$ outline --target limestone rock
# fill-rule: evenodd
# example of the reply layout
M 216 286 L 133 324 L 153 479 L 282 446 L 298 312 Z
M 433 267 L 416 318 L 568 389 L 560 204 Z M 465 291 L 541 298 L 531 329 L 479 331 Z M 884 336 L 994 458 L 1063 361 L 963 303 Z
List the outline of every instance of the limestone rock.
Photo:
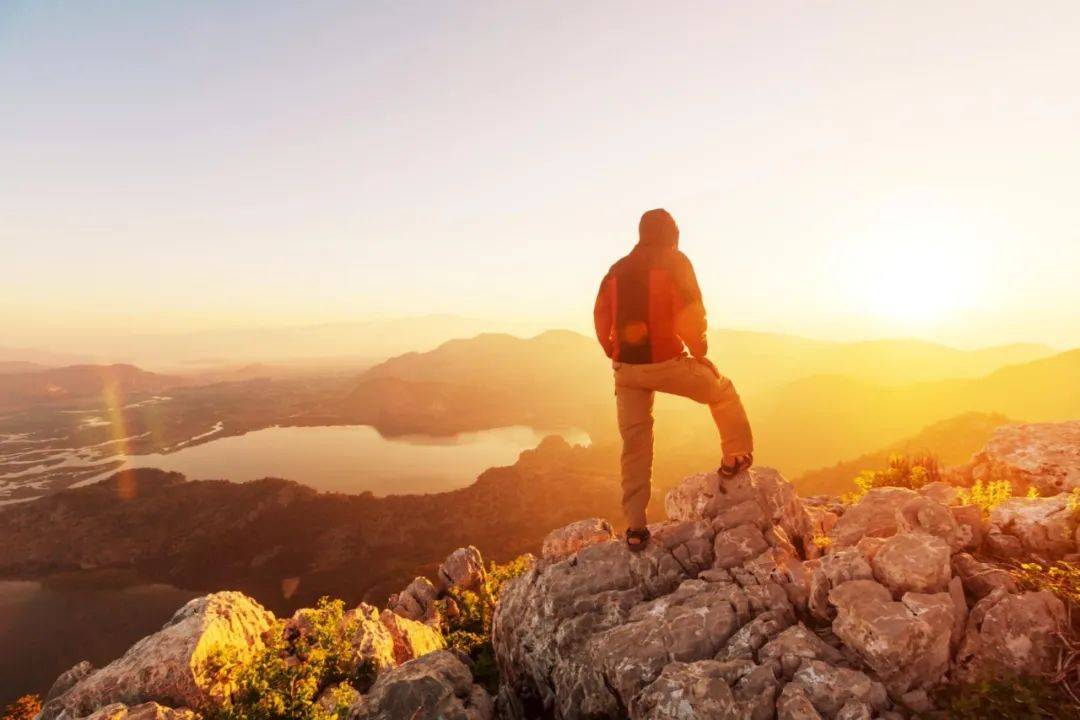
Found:
M 977 479 L 984 477 L 1006 478 L 1014 485 L 1014 494 L 1024 495 L 1029 487 L 1035 487 L 1040 495 L 1048 496 L 1070 491 L 1080 485 L 1080 420 L 1071 422 L 1026 424 L 1006 426 L 998 429 L 981 452 L 974 457 L 971 463 L 971 475 Z
M 176 709 L 162 706 L 154 702 L 149 702 L 132 707 L 119 703 L 110 704 L 79 720 L 197 720 L 198 716 L 192 711 L 186 708 Z
M 990 564 L 979 561 L 969 554 L 965 553 L 958 553 L 952 557 L 951 563 L 955 577 L 960 580 L 966 593 L 976 600 L 982 599 L 996 589 L 1001 587 L 1005 592 L 1012 593 L 1017 592 L 1016 582 L 1008 571 Z
M 1025 554 L 1023 545 L 1019 538 L 1009 534 L 998 532 L 991 528 L 986 535 L 984 541 L 984 548 L 988 554 L 998 559 L 1009 561 L 1021 560 Z
M 957 525 L 959 548 L 970 551 L 978 550 L 982 545 L 986 531 L 981 508 L 974 505 L 956 505 L 949 508 Z
M 380 623 L 387 630 L 391 644 L 394 664 L 401 664 L 441 649 L 445 648 L 445 641 L 440 631 L 426 624 L 404 618 L 389 610 L 384 610 L 379 616 Z
M 747 560 L 757 556 L 766 550 L 769 546 L 759 528 L 751 524 L 744 524 L 729 530 L 723 530 L 717 534 L 714 543 L 714 553 L 717 566 L 725 569 L 741 565 Z
M 1026 551 L 1046 559 L 1057 559 L 1076 550 L 1075 536 L 1078 524 L 1077 514 L 1068 508 L 1069 494 L 1062 493 L 1052 497 L 1030 498 L 1011 498 L 992 509 L 990 518 L 991 526 L 998 531 L 1017 537 Z
M 927 497 L 916 497 L 907 501 L 896 510 L 896 517 L 898 533 L 924 533 L 938 537 L 945 541 L 953 551 L 958 550 L 964 546 L 965 537 L 961 531 L 953 514 L 948 507 Z
M 972 681 L 1002 674 L 1041 674 L 1053 669 L 1059 647 L 1056 636 L 1064 628 L 1066 613 L 1063 602 L 1049 592 L 1025 592 L 1021 594 L 1010 594 L 999 588 L 977 603 L 971 610 L 965 636 L 955 660 L 957 679 Z
M 888 702 L 886 690 L 882 684 L 874 681 L 861 672 L 844 668 L 839 668 L 818 660 L 807 660 L 794 676 L 793 683 L 802 687 L 815 710 L 827 717 L 833 717 L 846 705 L 851 702 L 863 704 L 875 709 L 884 709 Z
M 925 619 L 920 617 L 902 602 L 894 601 L 889 590 L 875 581 L 857 580 L 844 583 L 830 593 L 830 601 L 837 607 L 837 616 L 833 624 L 833 632 L 871 669 L 888 684 L 891 690 L 907 691 L 912 683 L 939 681 L 940 677 L 926 677 L 931 671 L 923 672 L 922 667 L 933 664 L 938 649 L 934 642 L 934 627 Z M 953 618 L 949 612 L 949 624 L 944 633 L 944 644 L 947 652 Z M 911 668 L 919 668 L 914 674 Z
M 478 549 L 471 545 L 467 547 L 459 548 L 450 554 L 438 568 L 438 577 L 445 588 L 458 588 L 466 590 L 477 590 L 486 578 L 486 573 L 481 555 Z
M 820 660 L 834 665 L 842 662 L 843 656 L 839 651 L 826 643 L 816 634 L 803 625 L 797 624 L 786 629 L 759 649 L 758 661 L 764 664 L 771 663 L 786 678 L 790 680 L 806 660 Z
M 381 674 L 366 695 L 360 697 L 349 711 L 349 720 L 489 720 L 494 717 L 494 704 L 486 690 L 475 684 L 467 666 L 450 651 L 440 651 L 428 654 Z
M 862 552 L 855 548 L 843 548 L 824 557 L 813 571 L 810 579 L 809 609 L 811 614 L 822 620 L 831 620 L 834 614 L 832 607 L 829 602 L 829 593 L 835 588 L 846 582 L 853 580 L 869 580 L 874 578 L 871 566 Z
M 44 707 L 40 718 L 50 720 L 65 711 L 71 717 L 80 717 L 110 704 L 121 703 L 132 706 L 154 701 L 176 707 L 199 708 L 230 691 L 232 679 L 212 672 L 215 656 L 220 652 L 232 653 L 240 664 L 262 645 L 261 637 L 273 621 L 273 616 L 254 600 L 238 592 L 220 592 L 191 600 L 179 610 L 160 631 L 139 641 L 117 660 L 83 678 Z
M 684 687 L 691 695 L 721 678 L 727 689 L 712 700 L 726 708 L 731 701 L 732 717 L 766 720 L 773 715 L 778 684 L 771 665 L 759 665 L 754 658 L 761 648 L 794 622 L 794 611 L 784 586 L 802 567 L 796 552 L 809 527 L 806 512 L 788 484 L 773 471 L 757 469 L 721 484 L 714 473 L 695 476 L 681 483 L 667 498 L 674 520 L 652 526 L 653 540 L 642 553 L 630 553 L 622 543 L 605 542 L 588 546 L 558 562 L 543 560 L 504 587 L 494 619 L 493 644 L 504 682 L 500 703 L 510 717 L 617 718 L 655 713 L 661 718 L 684 711 L 660 696 L 662 688 Z M 761 531 L 765 521 L 776 524 L 767 535 Z
M 893 487 L 872 488 L 859 502 L 846 510 L 830 534 L 835 547 L 854 546 L 862 537 L 887 537 L 897 533 L 896 510 L 907 501 L 920 496 L 910 489 Z
M 609 541 L 615 538 L 615 533 L 610 523 L 606 520 L 599 518 L 591 518 L 572 523 L 549 533 L 544 539 L 542 549 L 542 557 L 548 561 L 558 561 L 576 553 L 585 546 Z
M 787 538 L 798 545 L 806 545 L 811 535 L 811 522 L 806 507 L 799 498 L 792 484 L 771 468 L 755 467 L 732 478 L 720 479 L 716 472 L 703 473 L 686 478 L 665 496 L 665 507 L 668 517 L 674 520 L 715 520 L 720 531 L 749 523 L 756 524 L 763 529 L 770 526 L 779 527 Z
M 946 506 L 958 505 L 960 501 L 960 492 L 955 486 L 946 482 L 939 481 L 926 484 L 917 491 L 925 497 Z
M 725 678 L 723 664 L 712 659 L 689 663 L 678 662 L 667 665 L 656 679 L 633 700 L 629 709 L 629 717 L 633 720 L 696 720 L 700 718 L 712 718 L 733 720 L 737 717 L 734 713 L 735 700 Z
M 872 565 L 875 579 L 890 589 L 896 598 L 909 591 L 927 593 L 941 592 L 946 589 L 951 576 L 949 544 L 937 536 L 920 533 L 904 533 L 887 538 L 874 557 Z
M 80 681 L 84 679 L 94 671 L 93 665 L 89 662 L 84 660 L 74 666 L 60 675 L 54 682 L 42 701 L 45 706 L 51 701 L 64 694 Z
M 406 588 L 399 593 L 391 595 L 387 603 L 387 608 L 405 618 L 436 625 L 439 621 L 437 602 L 439 598 L 439 591 L 426 577 L 416 577 Z
M 781 691 L 776 704 L 777 720 L 822 720 L 822 716 L 817 711 L 812 703 L 805 687 L 797 683 L 788 683 Z

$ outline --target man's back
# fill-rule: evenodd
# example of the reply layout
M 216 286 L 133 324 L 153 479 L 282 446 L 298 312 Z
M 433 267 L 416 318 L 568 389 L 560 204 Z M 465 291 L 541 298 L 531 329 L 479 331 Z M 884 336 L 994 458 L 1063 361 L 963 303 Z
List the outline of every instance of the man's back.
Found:
M 690 260 L 677 248 L 678 229 L 670 215 L 663 211 L 651 211 L 642 217 L 640 241 L 630 253 L 615 263 L 602 281 L 594 309 L 594 320 L 598 339 L 612 360 L 635 364 L 662 362 L 682 354 L 684 343 L 694 357 L 703 357 L 707 351 L 705 314 L 697 281 Z

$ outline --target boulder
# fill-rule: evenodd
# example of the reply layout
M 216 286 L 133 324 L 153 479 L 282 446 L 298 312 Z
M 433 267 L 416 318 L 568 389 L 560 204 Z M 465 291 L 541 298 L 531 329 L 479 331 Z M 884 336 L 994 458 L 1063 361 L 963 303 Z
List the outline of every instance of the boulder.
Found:
M 734 720 L 738 717 L 735 713 L 735 700 L 725 676 L 723 664 L 712 659 L 689 663 L 678 662 L 667 665 L 656 679 L 634 698 L 629 708 L 629 717 L 633 720 L 695 720 L 699 718 L 712 718 Z
M 274 616 L 252 599 L 238 592 L 219 592 L 189 601 L 156 633 L 140 640 L 119 659 L 79 680 L 65 692 L 49 701 L 42 711 L 41 720 L 50 720 L 65 712 L 71 717 L 81 717 L 113 703 L 135 706 L 152 701 L 175 707 L 200 708 L 230 692 L 233 677 L 218 671 L 219 657 L 228 656 L 232 667 L 238 667 L 262 645 L 261 635 L 269 629 Z
M 1005 592 L 1012 593 L 1017 592 L 1016 582 L 1011 574 L 1006 570 L 990 564 L 979 561 L 969 554 L 965 553 L 958 553 L 952 557 L 951 563 L 954 576 L 960 580 L 967 595 L 978 601 L 998 588 L 1002 588 Z
M 939 537 L 947 543 L 952 550 L 960 550 L 963 546 L 967 535 L 962 533 L 953 514 L 948 507 L 926 497 L 918 497 L 908 500 L 896 509 L 897 532 L 901 534 L 908 533 L 922 533 Z
M 811 614 L 821 620 L 830 621 L 835 613 L 829 602 L 829 593 L 835 588 L 848 581 L 873 579 L 873 572 L 871 566 L 862 552 L 855 548 L 844 548 L 831 553 L 820 560 L 819 565 L 813 569 L 811 576 L 808 606 Z
M 503 680 L 500 703 L 510 717 L 616 718 L 681 712 L 677 707 L 661 703 L 661 688 L 682 687 L 697 698 L 690 706 L 731 705 L 735 717 L 765 720 L 773 716 L 778 685 L 771 666 L 755 662 L 758 651 L 793 623 L 795 613 L 784 585 L 803 568 L 795 554 L 808 527 L 807 515 L 790 488 L 773 470 L 757 469 L 725 482 L 722 490 L 714 472 L 689 478 L 669 494 L 668 505 L 674 519 L 651 526 L 653 540 L 642 553 L 630 553 L 622 543 L 605 542 L 590 545 L 559 561 L 541 560 L 528 572 L 504 586 L 494 618 L 493 644 Z M 720 676 L 729 692 L 708 700 L 700 694 Z M 776 525 L 763 534 L 761 518 Z
M 89 662 L 84 660 L 74 666 L 60 675 L 54 682 L 46 694 L 42 702 L 46 705 L 51 701 L 64 694 L 80 681 L 84 679 L 94 671 L 93 665 Z
M 721 480 L 715 471 L 691 476 L 682 481 L 665 496 L 665 507 L 668 517 L 674 520 L 707 520 L 715 523 L 717 530 L 731 529 L 741 525 L 752 524 L 760 528 L 779 527 L 786 537 L 798 547 L 802 547 L 809 542 L 812 532 L 810 516 L 792 484 L 784 479 L 776 470 L 764 467 L 755 467 L 734 477 Z
M 920 497 L 916 492 L 906 488 L 890 487 L 870 489 L 858 502 L 846 510 L 834 527 L 830 535 L 834 547 L 854 546 L 862 537 L 887 537 L 897 533 L 896 510 L 909 500 Z
M 438 568 L 438 577 L 444 589 L 478 590 L 486 579 L 486 572 L 484 568 L 482 557 L 478 549 L 471 545 L 453 551 Z
M 940 481 L 936 481 L 927 484 L 919 488 L 918 492 L 923 496 L 946 506 L 958 505 L 961 499 L 960 492 L 958 488 L 952 484 Z
M 130 707 L 121 703 L 114 703 L 99 709 L 81 720 L 198 720 L 199 716 L 187 708 L 175 709 L 163 706 L 153 702 L 149 702 Z
M 349 720 L 491 720 L 494 716 L 494 704 L 489 694 L 481 686 L 474 684 L 470 669 L 450 651 L 438 651 L 410 661 L 380 675 L 365 696 L 361 696 L 349 710 Z
M 387 603 L 387 608 L 405 618 L 436 625 L 440 622 L 437 602 L 440 594 L 437 588 L 425 577 L 416 577 L 406 588 L 399 593 L 390 596 Z
M 995 432 L 982 451 L 975 455 L 970 464 L 970 473 L 973 478 L 1006 478 L 1012 483 L 1015 495 L 1024 495 L 1031 486 L 1044 496 L 1066 493 L 1080 486 L 1080 420 L 1066 422 L 1013 425 L 1000 428 Z
M 776 705 L 777 720 L 822 720 L 822 716 L 817 711 L 812 703 L 805 687 L 798 683 L 787 683 L 780 692 Z
M 833 665 L 843 662 L 843 656 L 839 651 L 826 643 L 816 634 L 800 623 L 784 630 L 762 647 L 757 654 L 759 662 L 771 665 L 776 673 L 790 680 L 806 660 L 820 660 Z
M 981 547 L 985 536 L 985 525 L 981 508 L 974 505 L 956 505 L 949 508 L 957 525 L 959 549 L 974 551 Z
M 394 664 L 401 664 L 441 649 L 445 648 L 445 641 L 440 631 L 426 624 L 404 618 L 389 610 L 384 610 L 379 616 L 379 622 L 387 631 L 391 645 Z M 384 651 L 380 646 L 380 653 Z
M 991 557 L 1006 561 L 1015 561 L 1024 559 L 1025 553 L 1023 545 L 1019 538 L 1009 534 L 998 532 L 991 528 L 984 538 L 984 549 Z
M 830 593 L 830 601 L 836 606 L 837 615 L 832 627 L 834 634 L 885 682 L 891 692 L 905 692 L 914 684 L 935 684 L 941 676 L 933 677 L 933 671 L 937 666 L 939 647 L 935 642 L 935 626 L 926 618 L 921 617 L 903 602 L 894 601 L 888 588 L 871 580 L 856 580 L 842 584 Z M 944 632 L 944 644 L 947 653 L 952 623 L 952 611 L 949 610 L 949 623 Z
M 717 533 L 714 542 L 714 553 L 716 566 L 722 568 L 730 568 L 741 565 L 746 561 L 759 555 L 766 550 L 769 546 L 762 532 L 757 526 L 750 524 L 744 524 L 729 530 L 723 530 Z
M 615 538 L 615 533 L 610 523 L 606 520 L 599 518 L 590 518 L 585 520 L 578 521 L 552 531 L 544 539 L 542 549 L 542 558 L 548 561 L 556 562 L 574 554 L 584 547 L 597 543 L 610 541 Z
M 939 537 L 922 533 L 904 533 L 887 538 L 874 557 L 872 564 L 873 574 L 876 580 L 890 589 L 897 599 L 906 592 L 934 593 L 944 591 L 951 577 L 949 545 Z
M 1080 520 L 1080 515 L 1069 508 L 1069 494 L 1062 493 L 1052 497 L 1028 498 L 1012 498 L 993 508 L 990 515 L 990 524 L 994 530 L 1017 538 L 1025 551 L 1048 560 L 1058 559 L 1076 550 L 1075 534 Z
M 807 660 L 795 674 L 792 683 L 802 687 L 815 710 L 826 717 L 834 717 L 843 708 L 850 703 L 854 703 L 878 710 L 886 708 L 888 696 L 883 684 L 872 680 L 863 673 L 855 670 L 836 667 L 820 660 Z
M 955 665 L 955 679 L 972 682 L 997 676 L 1039 674 L 1047 673 L 1055 668 L 1060 646 L 1058 635 L 1065 627 L 1066 611 L 1061 599 L 1046 591 L 1011 594 L 1000 587 L 981 600 L 971 609 L 965 635 L 956 656 Z

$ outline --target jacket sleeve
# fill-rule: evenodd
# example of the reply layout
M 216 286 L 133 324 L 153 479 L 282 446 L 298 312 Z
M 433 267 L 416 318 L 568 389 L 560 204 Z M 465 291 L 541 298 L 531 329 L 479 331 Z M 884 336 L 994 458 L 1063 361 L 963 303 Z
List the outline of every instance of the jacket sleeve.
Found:
M 676 252 L 673 271 L 675 319 L 675 331 L 694 357 L 699 358 L 706 356 L 708 348 L 706 335 L 707 325 L 706 316 L 701 294 L 693 267 L 688 258 L 682 252 Z
M 607 274 L 601 282 L 594 306 L 594 323 L 596 336 L 606 355 L 610 358 L 614 355 L 614 321 L 611 274 Z

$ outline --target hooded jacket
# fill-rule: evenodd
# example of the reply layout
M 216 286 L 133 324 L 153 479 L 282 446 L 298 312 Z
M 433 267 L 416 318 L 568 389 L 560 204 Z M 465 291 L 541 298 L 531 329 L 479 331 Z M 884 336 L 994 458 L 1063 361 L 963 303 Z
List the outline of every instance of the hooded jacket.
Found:
M 639 224 L 639 241 L 632 251 L 613 265 L 602 280 L 594 307 L 594 321 L 597 337 L 606 354 L 615 361 L 636 364 L 661 362 L 681 355 L 686 347 L 694 357 L 704 357 L 707 351 L 705 312 L 698 283 L 690 261 L 678 248 L 679 229 L 673 218 L 665 209 L 646 211 Z

